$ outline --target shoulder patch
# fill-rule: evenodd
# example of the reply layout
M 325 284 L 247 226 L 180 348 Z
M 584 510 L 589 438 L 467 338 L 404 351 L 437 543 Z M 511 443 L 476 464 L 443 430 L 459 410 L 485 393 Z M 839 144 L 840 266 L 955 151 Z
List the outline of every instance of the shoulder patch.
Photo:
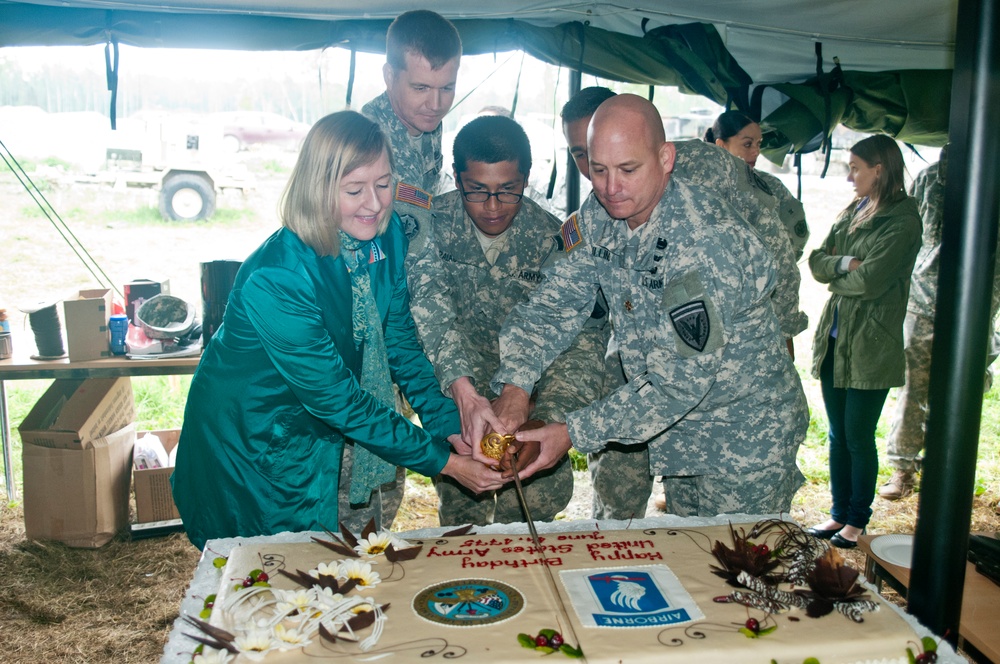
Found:
M 711 333 L 711 323 L 705 302 L 701 299 L 687 303 L 673 309 L 668 313 L 673 326 L 680 339 L 689 347 L 699 352 L 705 349 Z
M 409 203 L 425 209 L 431 209 L 432 196 L 421 189 L 403 182 L 399 182 L 397 186 L 395 200 L 402 202 Z
M 577 221 L 577 214 L 574 213 L 564 222 L 561 228 L 561 235 L 563 242 L 565 252 L 570 252 L 582 242 L 582 238 Z

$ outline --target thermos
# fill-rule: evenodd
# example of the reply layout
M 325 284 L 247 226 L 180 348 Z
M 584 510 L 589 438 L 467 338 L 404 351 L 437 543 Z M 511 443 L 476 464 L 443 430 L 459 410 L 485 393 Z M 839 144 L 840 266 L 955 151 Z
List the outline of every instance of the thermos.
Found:
M 203 330 L 203 346 L 207 346 L 215 332 L 222 324 L 229 295 L 242 262 L 233 260 L 218 260 L 201 263 L 201 281 L 203 312 L 202 322 Z
M 127 315 L 123 314 L 113 314 L 110 318 L 109 325 L 111 340 L 111 352 L 115 355 L 122 355 L 126 354 L 126 340 L 129 324 Z

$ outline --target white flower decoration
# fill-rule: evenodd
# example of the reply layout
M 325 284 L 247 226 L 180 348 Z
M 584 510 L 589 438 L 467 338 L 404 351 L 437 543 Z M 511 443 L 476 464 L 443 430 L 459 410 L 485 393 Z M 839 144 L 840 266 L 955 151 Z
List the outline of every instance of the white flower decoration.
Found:
M 298 590 L 275 591 L 277 602 L 276 608 L 279 613 L 288 616 L 299 614 L 307 614 L 314 608 L 315 596 L 312 592 L 304 589 L 296 589 Z
M 282 650 L 287 650 L 295 648 L 304 647 L 310 643 L 310 640 L 296 629 L 288 628 L 278 623 L 274 628 L 274 634 L 275 640 L 279 642 L 278 648 Z
M 380 531 L 382 532 L 373 533 L 364 539 L 360 539 L 358 544 L 354 548 L 358 553 L 369 557 L 373 557 L 383 554 L 390 544 L 396 549 L 405 548 L 409 545 L 407 542 L 395 536 L 388 531 Z
M 328 576 L 333 578 L 337 577 L 340 562 L 334 561 L 328 564 L 326 563 L 319 563 L 315 569 L 309 570 L 308 574 L 314 578 L 318 579 L 323 576 Z
M 358 579 L 358 587 L 372 587 L 381 582 L 380 573 L 373 571 L 371 563 L 356 560 L 346 560 L 341 563 L 338 573 L 338 577 L 345 580 Z
M 232 656 L 228 651 L 222 650 L 215 651 L 207 647 L 200 653 L 196 653 L 192 659 L 193 664 L 227 664 L 231 661 Z
M 280 644 L 273 636 L 269 630 L 257 629 L 253 629 L 235 637 L 234 644 L 241 653 L 253 661 L 261 661 L 267 653 L 279 648 Z

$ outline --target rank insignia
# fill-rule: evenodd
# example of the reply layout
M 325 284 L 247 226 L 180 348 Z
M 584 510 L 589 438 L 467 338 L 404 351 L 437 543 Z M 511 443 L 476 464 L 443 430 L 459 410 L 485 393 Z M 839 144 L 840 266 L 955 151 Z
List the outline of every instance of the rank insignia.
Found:
M 703 351 L 709 339 L 711 330 L 710 321 L 706 305 L 703 300 L 696 300 L 675 308 L 669 312 L 670 319 L 677 334 L 686 345 L 699 352 Z
M 561 234 L 566 253 L 568 253 L 582 242 L 582 238 L 577 221 L 577 214 L 573 213 L 563 224 L 561 230 Z

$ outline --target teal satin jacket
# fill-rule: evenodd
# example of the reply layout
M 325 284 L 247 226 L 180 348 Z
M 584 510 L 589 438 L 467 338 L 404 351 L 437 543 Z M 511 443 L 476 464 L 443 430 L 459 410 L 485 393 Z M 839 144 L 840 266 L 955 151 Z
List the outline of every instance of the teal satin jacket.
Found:
M 287 228 L 276 232 L 244 262 L 237 276 L 222 323 L 204 352 L 190 388 L 172 481 L 174 498 L 190 540 L 202 549 L 207 539 L 337 528 L 339 474 L 345 437 L 391 462 L 431 477 L 441 472 L 451 451 L 444 438 L 461 430 L 455 404 L 440 393 L 432 368 L 420 348 L 411 316 L 403 262 L 408 244 L 395 214 L 385 234 L 376 238 L 386 258 L 367 265 L 383 328 L 390 369 L 394 380 L 422 420 L 422 430 L 359 387 L 363 350 L 353 342 L 351 282 L 344 261 L 339 257 L 320 257 Z

